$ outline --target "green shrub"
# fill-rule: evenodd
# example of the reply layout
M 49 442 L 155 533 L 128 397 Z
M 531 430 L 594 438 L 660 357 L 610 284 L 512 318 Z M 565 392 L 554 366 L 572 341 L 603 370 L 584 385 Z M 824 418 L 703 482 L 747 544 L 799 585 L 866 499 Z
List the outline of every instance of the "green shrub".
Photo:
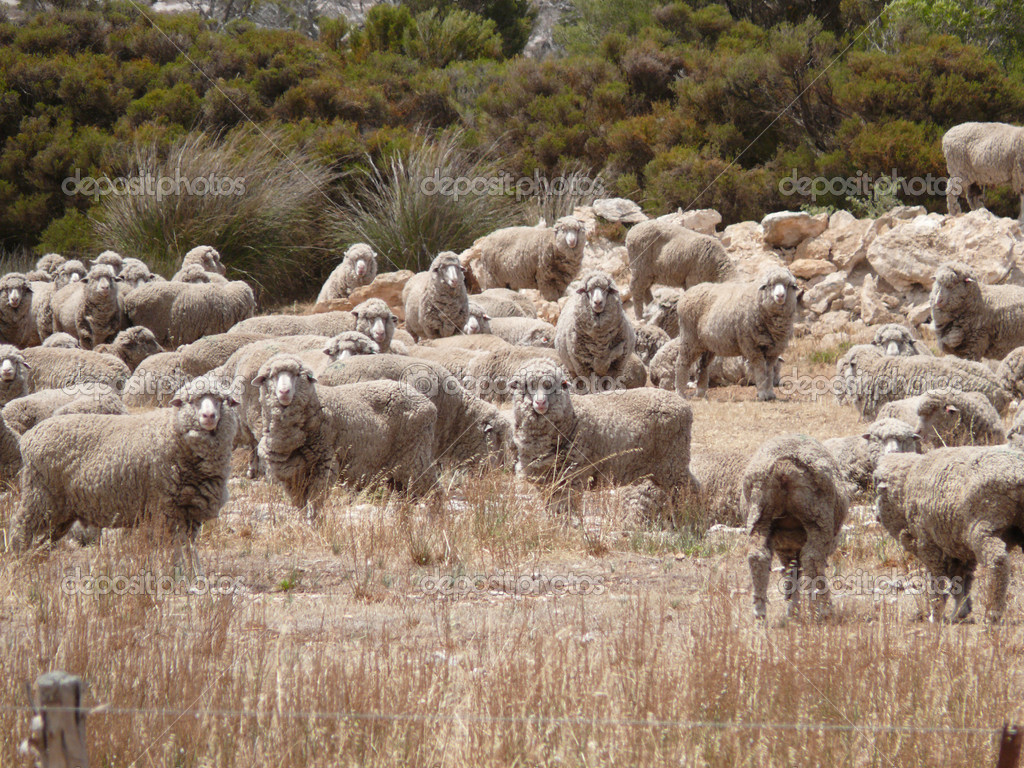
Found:
M 443 68 L 453 61 L 472 60 L 482 58 L 496 58 L 501 55 L 501 38 L 496 32 L 496 24 L 492 21 L 459 9 L 453 9 L 442 16 L 435 7 L 416 15 L 413 24 L 407 32 L 403 47 L 407 54 L 432 67 Z

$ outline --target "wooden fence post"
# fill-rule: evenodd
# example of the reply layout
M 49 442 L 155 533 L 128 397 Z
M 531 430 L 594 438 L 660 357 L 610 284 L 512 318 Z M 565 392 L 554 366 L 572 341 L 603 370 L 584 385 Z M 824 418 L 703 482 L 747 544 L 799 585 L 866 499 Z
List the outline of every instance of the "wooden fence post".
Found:
M 1003 729 L 1001 737 L 997 764 L 996 768 L 1019 768 L 1022 749 L 1024 742 L 1024 732 L 1019 727 L 1006 724 Z
M 82 679 L 61 671 L 53 671 L 42 675 L 37 679 L 34 693 L 26 682 L 34 715 L 30 724 L 30 736 L 19 746 L 22 754 L 30 755 L 38 768 L 88 768 L 85 718 L 87 714 L 81 705 L 83 688 Z

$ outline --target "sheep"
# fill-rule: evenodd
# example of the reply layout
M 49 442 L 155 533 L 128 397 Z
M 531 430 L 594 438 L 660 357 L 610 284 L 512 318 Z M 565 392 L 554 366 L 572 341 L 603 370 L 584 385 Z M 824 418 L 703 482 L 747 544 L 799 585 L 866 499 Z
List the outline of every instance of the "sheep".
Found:
M 132 373 L 124 362 L 112 356 L 89 350 L 48 347 L 34 347 L 21 351 L 29 368 L 29 391 L 34 392 L 44 389 L 68 389 L 90 382 L 107 384 L 119 392 L 123 390 Z
M 410 356 L 431 361 L 441 366 L 459 381 L 465 384 L 469 380 L 468 375 L 469 366 L 474 359 L 486 352 L 484 351 L 457 347 L 443 348 L 415 345 L 409 351 Z
M 140 326 L 133 326 L 117 334 L 111 343 L 97 345 L 94 349 L 98 352 L 112 355 L 120 359 L 128 366 L 129 370 L 134 371 L 142 361 L 148 357 L 165 351 L 157 342 L 154 334 L 147 328 Z
M 35 269 L 24 273 L 25 278 L 30 282 L 44 282 L 53 283 L 53 277 L 47 272 Z
M 1024 345 L 1009 352 L 997 366 L 996 375 L 1003 387 L 1015 398 L 1019 399 L 1024 398 Z
M 936 447 L 948 447 L 968 445 L 996 445 L 1006 443 L 1006 438 L 1000 415 L 985 396 L 977 392 L 962 392 L 938 390 L 929 390 L 923 394 L 917 408 L 918 421 L 917 430 L 925 442 Z
M 43 342 L 41 346 L 46 347 L 50 347 L 72 349 L 81 349 L 80 345 L 77 339 L 68 333 L 61 332 L 49 335 Z
M 845 480 L 858 490 L 866 490 L 870 484 L 873 472 L 881 455 L 894 452 L 920 453 L 921 434 L 915 431 L 914 427 L 897 418 L 880 418 L 868 425 L 862 435 L 826 439 L 822 443 L 826 450 L 832 455 L 840 469 Z
M 31 367 L 27 362 L 23 354 L 15 346 L 3 343 L 0 347 L 0 406 L 29 393 L 29 371 Z
M 278 338 L 295 335 L 309 335 L 332 336 L 355 328 L 355 316 L 349 311 L 332 311 L 303 316 L 283 315 L 268 315 L 249 318 L 230 328 L 229 333 L 261 334 L 265 336 Z
M 732 527 L 742 527 L 745 523 L 740 504 L 742 485 L 741 480 L 750 457 L 747 452 L 733 451 L 704 451 L 691 454 L 690 470 L 694 480 L 694 498 L 702 515 L 702 522 L 708 527 L 715 524 L 720 524 Z
M 848 401 L 855 405 L 863 418 L 869 420 L 877 416 L 881 407 L 886 403 L 921 394 L 931 389 L 953 390 L 959 392 L 979 392 L 987 397 L 1000 414 L 1005 414 L 1011 398 L 994 373 L 985 365 L 952 357 L 916 356 L 884 357 L 878 348 L 871 345 L 854 345 L 837 362 L 837 396 L 841 403 Z
M 709 384 L 710 364 L 715 355 L 724 356 L 742 355 L 753 370 L 758 400 L 774 400 L 774 367 L 792 335 L 794 318 L 801 293 L 790 270 L 780 267 L 770 267 L 758 282 L 711 283 L 698 285 L 686 291 L 679 301 L 680 352 L 677 357 L 676 391 L 684 395 L 690 369 L 699 360 L 696 395 L 703 398 Z
M 85 383 L 69 389 L 46 389 L 37 391 L 10 401 L 2 409 L 3 421 L 17 434 L 22 435 L 38 423 L 52 416 L 67 413 L 99 413 L 120 414 L 127 413 L 127 409 L 118 393 L 106 384 Z
M 454 466 L 492 463 L 504 456 L 511 443 L 510 430 L 496 408 L 470 392 L 443 367 L 427 360 L 391 354 L 357 356 L 331 363 L 318 374 L 319 382 L 325 386 L 337 386 L 380 379 L 399 381 L 428 396 L 437 408 L 438 416 L 434 436 L 433 454 L 438 462 Z
M 986 601 L 986 620 L 996 623 L 1005 611 L 1009 571 L 1008 547 L 1024 543 L 1024 452 L 1005 447 L 958 447 L 934 450 L 921 456 L 896 454 L 882 457 L 874 474 L 877 517 L 885 529 L 909 552 L 916 556 L 930 573 L 930 620 L 942 621 L 948 593 L 955 594 L 954 621 L 966 618 L 971 609 L 970 592 L 976 567 L 981 565 Z
M 317 303 L 348 297 L 355 289 L 373 282 L 378 272 L 377 256 L 372 247 L 364 243 L 357 243 L 350 246 L 345 252 L 342 260 L 326 280 L 317 298 Z
M 746 516 L 746 528 L 752 539 L 748 560 L 753 587 L 753 611 L 756 619 L 766 618 L 768 584 L 772 554 L 778 555 L 786 574 L 784 589 L 790 618 L 799 613 L 800 592 L 806 588 L 809 601 L 818 619 L 825 617 L 830 611 L 830 594 L 825 573 L 828 557 L 836 548 L 839 533 L 848 511 L 848 501 L 842 490 L 841 471 L 834 458 L 820 442 L 805 435 L 784 435 L 769 439 L 753 455 L 743 474 L 741 504 Z
M 262 334 L 238 333 L 223 333 L 205 336 L 189 344 L 183 345 L 176 350 L 179 356 L 181 370 L 190 377 L 200 376 L 224 364 L 234 352 L 251 343 L 269 338 Z
M 932 355 L 931 351 L 921 340 L 915 339 L 910 328 L 896 323 L 889 323 L 877 328 L 871 343 L 882 351 L 885 355 L 894 356 Z
M 942 140 L 942 149 L 947 165 L 947 206 L 949 215 L 958 215 L 961 211 L 959 196 L 965 195 L 972 210 L 978 209 L 982 204 L 982 191 L 986 187 L 1008 183 L 1021 200 L 1020 221 L 1024 225 L 1024 128 L 1002 123 L 967 122 L 955 126 L 945 133 Z
M 649 365 L 651 361 L 657 353 L 670 339 L 667 333 L 659 327 L 645 323 L 640 322 L 632 324 L 636 335 L 636 354 L 645 365 Z
M 483 399 L 493 403 L 505 402 L 511 395 L 510 382 L 515 373 L 527 364 L 540 359 L 544 359 L 557 364 L 561 364 L 561 358 L 556 351 L 537 347 L 522 347 L 507 345 L 506 348 L 480 353 L 467 363 L 464 380 L 467 389 Z
M 85 278 L 87 270 L 83 262 L 73 259 L 66 261 L 57 268 L 54 282 L 57 291 L 72 283 L 77 282 Z
M 156 276 L 153 274 L 145 263 L 138 259 L 129 257 L 124 260 L 121 268 L 118 274 L 124 285 L 126 291 L 131 290 L 154 280 Z
M 433 460 L 434 431 L 438 411 L 428 398 L 405 384 L 388 380 L 365 382 L 336 387 L 315 385 L 316 375 L 294 355 L 276 355 L 265 362 L 251 384 L 259 388 L 263 427 L 258 450 L 272 480 L 282 483 L 294 506 L 317 512 L 334 481 L 339 477 L 359 490 L 384 477 L 412 495 L 423 495 L 436 483 L 437 475 Z
M 182 357 L 177 351 L 158 353 L 150 356 L 141 362 L 124 385 L 122 390 L 125 404 L 133 408 L 167 407 L 178 390 L 190 382 L 194 377 L 184 372 L 182 365 Z
M 648 520 L 674 521 L 673 507 L 676 494 L 693 486 L 689 466 L 692 414 L 688 405 L 674 394 L 652 389 L 639 389 L 589 396 L 572 395 L 566 371 L 551 361 L 539 360 L 522 367 L 512 378 L 514 439 L 517 453 L 516 472 L 534 484 L 554 488 L 551 509 L 560 512 L 570 511 L 575 505 L 577 493 L 593 484 L 623 487 L 622 499 L 628 511 Z
M 227 482 L 230 475 L 232 445 L 237 425 L 232 395 L 223 391 L 214 379 L 200 378 L 176 392 L 169 408 L 140 414 L 120 415 L 77 414 L 50 418 L 32 428 L 21 439 L 23 466 L 20 477 L 21 499 L 13 520 L 11 541 L 14 551 L 24 550 L 45 536 L 55 541 L 65 534 L 76 520 L 95 527 L 134 527 L 148 519 L 165 526 L 176 539 L 193 543 L 203 522 L 215 518 L 228 497 Z
M 0 483 L 9 484 L 14 484 L 22 467 L 22 457 L 19 438 L 4 421 L 0 418 Z
M 492 333 L 490 322 L 491 318 L 481 306 L 470 300 L 467 307 L 468 314 L 468 318 L 461 332 L 467 335 L 482 334 L 488 334 Z
M 557 301 L 576 277 L 581 267 L 586 239 L 584 224 L 574 217 L 568 216 L 556 220 L 554 227 L 512 227 L 498 230 L 477 241 L 474 245 L 480 252 L 476 277 L 482 289 L 504 288 L 513 289 L 537 288 L 546 301 Z
M 67 286 L 57 291 L 51 301 L 53 313 L 53 332 L 66 332 L 77 337 L 82 348 L 87 350 L 114 338 L 122 327 L 122 319 L 118 297 L 118 279 L 112 267 L 105 264 L 99 264 L 92 267 L 83 280 Z
M 254 314 L 256 304 L 252 290 L 245 282 L 235 281 L 224 284 L 191 284 L 171 282 L 150 282 L 127 293 L 124 300 L 125 313 L 130 324 L 148 327 L 162 346 L 172 348 L 193 342 L 206 335 L 226 332 Z
M 378 344 L 364 334 L 357 331 L 347 331 L 330 339 L 323 350 L 323 354 L 327 355 L 332 361 L 345 359 L 349 357 L 360 355 L 371 355 L 381 353 Z
M 508 317 L 516 317 L 537 318 L 537 311 L 535 306 L 529 298 L 518 292 L 504 288 L 492 288 L 470 296 L 470 300 L 474 302 L 484 309 L 491 318 Z
M 751 367 L 743 357 L 716 357 L 711 362 L 708 371 L 708 383 L 709 387 L 722 386 L 752 386 L 756 380 Z M 676 390 L 677 359 L 681 340 L 677 336 L 661 346 L 649 363 L 649 374 L 652 384 L 663 389 Z M 773 386 L 779 386 L 784 359 L 780 357 L 776 359 L 773 371 Z
M 642 318 L 643 322 L 660 328 L 666 332 L 672 340 L 679 336 L 678 309 L 678 302 L 683 293 L 681 290 L 659 286 L 654 286 L 652 290 L 653 301 L 647 304 L 643 309 Z
M 226 282 L 226 270 L 219 253 L 216 249 L 210 246 L 201 245 L 195 247 L 186 253 L 182 260 L 180 271 L 192 265 L 197 265 L 213 276 L 220 276 L 210 278 L 211 282 Z M 179 281 L 177 274 L 170 281 Z
M 39 342 L 32 312 L 32 284 L 23 274 L 14 272 L 5 274 L 0 280 L 0 343 L 7 343 L 22 347 Z
M 208 272 L 199 264 L 194 263 L 182 267 L 171 279 L 176 282 L 191 283 L 204 283 L 208 284 L 214 282 L 213 277 L 221 277 L 215 273 Z M 223 277 L 219 282 L 225 282 Z
M 555 336 L 555 348 L 567 372 L 584 392 L 606 387 L 598 381 L 598 377 L 606 377 L 614 382 L 615 387 L 623 386 L 621 380 L 624 369 L 635 348 L 636 336 L 632 325 L 624 313 L 618 288 L 610 275 L 600 271 L 593 271 L 583 277 L 558 318 Z
M 35 264 L 36 270 L 43 271 L 49 274 L 51 278 L 56 277 L 60 266 L 66 263 L 67 259 L 59 254 L 55 253 L 49 253 L 40 257 Z
M 490 333 L 514 345 L 553 348 L 556 328 L 549 323 L 538 319 L 518 317 L 505 317 L 490 319 Z
M 1008 285 L 980 285 L 971 268 L 959 262 L 941 266 L 936 272 L 930 296 L 932 322 L 941 351 L 971 360 L 979 360 L 983 357 L 1002 359 L 1012 350 L 1024 343 L 1024 287 Z
M 408 280 L 403 288 L 402 295 L 405 312 L 407 330 L 417 338 L 428 339 L 451 336 L 461 333 L 469 317 L 464 271 L 457 255 L 449 250 L 438 255 L 432 262 L 428 271 L 418 273 Z
M 51 303 L 57 289 L 56 283 L 48 282 L 30 281 L 31 292 L 26 298 L 30 300 L 28 311 L 29 318 L 28 325 L 28 336 L 26 342 L 20 346 L 34 346 L 44 342 L 53 332 L 53 313 Z
M 413 346 L 409 353 L 415 353 L 420 349 L 426 348 L 443 349 L 456 349 L 476 351 L 498 351 L 510 349 L 513 345 L 501 338 L 492 334 L 476 334 L 472 335 L 461 335 L 421 341 Z
M 115 273 L 119 273 L 123 266 L 124 259 L 120 254 L 112 250 L 105 250 L 98 255 L 92 262 L 92 267 L 98 264 L 111 266 Z
M 1019 450 L 1024 450 L 1024 408 L 1019 408 L 1015 414 L 1010 429 L 1006 432 L 1007 442 L 1010 446 Z
M 630 229 L 625 240 L 631 274 L 630 286 L 636 319 L 641 319 L 644 306 L 653 301 L 651 286 L 656 282 L 668 285 L 689 288 L 700 283 L 724 282 L 736 278 L 736 269 L 720 241 L 715 237 L 698 233 L 662 218 L 656 218 L 639 223 Z

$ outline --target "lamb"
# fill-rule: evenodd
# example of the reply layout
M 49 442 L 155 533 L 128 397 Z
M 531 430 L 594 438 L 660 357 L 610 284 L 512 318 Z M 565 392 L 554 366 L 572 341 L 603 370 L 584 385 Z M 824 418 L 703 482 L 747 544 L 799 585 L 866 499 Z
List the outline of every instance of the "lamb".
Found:
M 73 259 L 66 261 L 57 268 L 54 282 L 57 291 L 72 283 L 77 282 L 85 278 L 87 270 L 83 262 Z
M 380 354 L 380 348 L 374 341 L 364 334 L 357 331 L 347 331 L 330 339 L 322 352 L 333 361 L 346 359 L 353 356 Z
M 914 337 L 911 329 L 906 326 L 890 322 L 877 328 L 873 337 L 872 344 L 880 349 L 884 355 L 894 356 L 932 355 L 932 353 L 924 343 Z
M 29 391 L 34 392 L 44 389 L 70 389 L 85 383 L 93 382 L 106 384 L 117 391 L 122 392 L 132 373 L 121 360 L 108 355 L 89 350 L 48 347 L 32 347 L 21 352 L 29 368 Z
M 407 330 L 417 338 L 428 339 L 451 336 L 461 333 L 468 319 L 468 300 L 463 269 L 457 255 L 447 250 L 438 255 L 432 262 L 428 271 L 417 273 L 403 287 L 402 295 L 405 311 Z
M 666 332 L 672 340 L 679 336 L 678 311 L 678 302 L 683 293 L 680 289 L 655 286 L 652 290 L 653 301 L 647 304 L 643 309 L 642 319 L 646 323 L 660 328 Z M 634 297 L 634 308 L 637 301 Z
M 177 391 L 170 408 L 132 415 L 67 415 L 48 419 L 29 430 L 21 439 L 23 466 L 20 478 L 21 500 L 13 520 L 11 541 L 14 551 L 24 550 L 45 536 L 55 541 L 64 536 L 76 520 L 95 527 L 135 527 L 147 519 L 163 524 L 176 539 L 194 541 L 203 522 L 215 518 L 228 497 L 227 482 L 230 475 L 232 445 L 237 425 L 233 398 L 212 379 L 200 378 Z
M 118 295 L 118 279 L 112 267 L 105 264 L 99 264 L 92 267 L 83 280 L 67 286 L 57 291 L 51 301 L 53 316 L 53 332 L 65 332 L 76 336 L 82 348 L 87 350 L 114 338 L 122 327 L 122 320 Z
M 21 347 L 39 343 L 38 336 L 32 312 L 32 285 L 23 274 L 14 272 L 5 274 L 0 280 L 0 342 L 12 344 Z
M 190 284 L 171 282 L 151 282 L 127 293 L 124 300 L 125 313 L 131 325 L 141 325 L 150 329 L 162 346 L 172 348 L 193 342 L 206 335 L 226 332 L 254 314 L 256 304 L 252 290 L 245 282 L 235 281 L 224 284 Z
M 122 388 L 124 401 L 128 407 L 139 408 L 167 407 L 179 389 L 189 383 L 194 377 L 185 373 L 182 366 L 182 356 L 177 352 L 162 352 L 148 357 L 140 363 Z
M 887 357 L 881 354 L 877 347 L 870 345 L 856 345 L 837 361 L 837 396 L 841 402 L 849 401 L 857 407 L 863 418 L 871 420 L 877 416 L 881 407 L 886 403 L 921 394 L 931 389 L 953 390 L 959 392 L 979 392 L 987 397 L 1000 414 L 1005 413 L 1011 398 L 994 373 L 985 365 L 952 357 L 914 356 Z
M 531 300 L 522 294 L 506 288 L 492 288 L 470 296 L 470 300 L 478 304 L 491 318 L 508 317 L 516 317 L 537 318 L 536 308 Z
M 348 297 L 356 288 L 372 283 L 378 273 L 377 256 L 370 246 L 364 243 L 357 243 L 352 245 L 346 250 L 342 261 L 332 272 L 324 284 L 317 298 L 317 303 Z
M 29 371 L 31 366 L 26 361 L 24 356 L 16 347 L 4 343 L 0 347 L 0 406 L 29 393 Z
M 438 411 L 428 398 L 404 384 L 392 381 L 373 381 L 337 387 L 317 386 L 315 374 L 294 355 L 275 355 L 264 364 L 251 384 L 260 388 L 263 429 L 258 450 L 267 467 L 269 477 L 283 484 L 294 505 L 317 512 L 335 479 L 340 477 L 358 490 L 383 477 L 413 495 L 425 495 L 437 481 L 433 458 L 434 430 Z
M 981 565 L 986 601 L 986 620 L 996 623 L 1005 611 L 1009 571 L 1008 547 L 1021 545 L 1024 535 L 1024 453 L 1005 447 L 958 447 L 934 450 L 921 456 L 893 455 L 882 457 L 874 475 L 877 517 L 885 529 L 908 551 L 919 559 L 932 576 L 930 615 L 932 621 L 942 620 L 948 593 L 955 594 L 954 620 L 965 619 L 971 610 L 970 593 L 976 567 Z
M 491 318 L 481 306 L 470 300 L 468 306 L 468 318 L 461 332 L 467 335 L 484 334 L 488 334 L 492 333 L 490 322 Z
M 947 202 L 949 215 L 957 215 L 961 212 L 959 197 L 965 195 L 972 210 L 978 209 L 982 204 L 982 192 L 985 187 L 1008 183 L 1021 200 L 1020 221 L 1024 224 L 1024 128 L 1002 123 L 967 122 L 953 127 L 942 138 L 942 150 L 946 160 L 948 177 Z
M 81 349 L 80 345 L 77 339 L 68 333 L 61 332 L 49 335 L 42 343 L 42 347 L 51 347 L 71 349 Z
M 474 243 L 481 253 L 476 276 L 482 289 L 503 288 L 514 289 L 537 288 L 545 300 L 557 301 L 576 277 L 582 263 L 586 237 L 583 223 L 571 215 L 557 220 L 554 227 L 513 227 L 497 230 Z
M 66 263 L 67 259 L 56 253 L 48 253 L 39 258 L 35 263 L 36 270 L 47 272 L 52 278 L 56 277 L 60 266 Z
M 756 620 L 766 618 L 768 584 L 773 553 L 779 557 L 787 575 L 784 590 L 791 618 L 799 613 L 800 592 L 805 591 L 816 616 L 823 619 L 830 611 L 830 594 L 825 573 L 827 559 L 837 546 L 839 533 L 848 511 L 848 501 L 841 488 L 841 471 L 832 456 L 820 442 L 805 435 L 785 435 L 769 439 L 753 455 L 743 475 L 741 503 L 746 515 L 746 527 L 753 541 L 748 557 L 753 587 L 753 609 Z
M 503 317 L 490 319 L 490 333 L 514 345 L 553 348 L 556 329 L 554 325 L 538 319 L 518 317 Z
M 143 360 L 152 355 L 164 352 L 163 348 L 158 344 L 155 335 L 148 329 L 141 326 L 133 326 L 117 334 L 111 343 L 97 345 L 94 351 L 112 355 L 122 360 L 128 367 L 133 372 Z
M 322 386 L 336 386 L 381 379 L 403 382 L 429 397 L 436 407 L 438 415 L 434 436 L 433 455 L 437 461 L 453 466 L 485 464 L 492 463 L 503 458 L 511 445 L 511 432 L 507 423 L 495 407 L 472 394 L 443 367 L 427 360 L 391 354 L 352 357 L 332 363 L 321 371 L 318 378 Z
M 893 452 L 920 453 L 921 435 L 910 425 L 900 419 L 892 418 L 880 418 L 867 426 L 866 431 L 861 435 L 826 439 L 822 444 L 834 458 L 842 473 L 843 478 L 858 490 L 866 490 L 869 486 L 880 456 Z
M 623 310 L 618 288 L 610 275 L 600 271 L 593 271 L 583 277 L 561 313 L 556 326 L 555 347 L 567 372 L 585 392 L 605 388 L 597 377 L 606 377 L 614 382 L 615 387 L 623 386 L 622 378 L 627 362 L 633 355 L 636 343 L 636 335 Z
M 979 360 L 983 357 L 1002 359 L 1011 351 L 1024 343 L 1024 287 L 1008 285 L 981 285 L 970 268 L 960 262 L 941 266 L 936 272 L 930 298 L 932 321 L 941 351 L 971 360 Z
M 111 266 L 115 273 L 119 273 L 123 266 L 123 257 L 115 251 L 111 250 L 105 250 L 98 255 L 92 262 L 93 267 L 98 264 Z
M 667 333 L 659 327 L 645 323 L 640 322 L 633 324 L 636 340 L 636 354 L 645 365 L 649 365 L 656 354 L 670 339 Z
M 514 439 L 517 453 L 516 471 L 532 483 L 555 489 L 551 505 L 555 511 L 564 512 L 573 509 L 577 493 L 593 484 L 623 487 L 622 498 L 627 509 L 642 519 L 674 522 L 673 503 L 677 494 L 692 486 L 689 462 L 692 414 L 688 405 L 674 394 L 651 389 L 640 389 L 588 396 L 572 395 L 566 372 L 559 365 L 540 359 L 521 368 L 512 378 Z
M 192 249 L 185 254 L 182 261 L 181 269 L 185 269 L 191 265 L 198 265 L 205 271 L 211 274 L 210 282 L 226 283 L 226 270 L 219 253 L 214 247 L 201 245 Z M 179 281 L 177 273 L 171 281 Z
M 686 291 L 679 301 L 680 352 L 677 358 L 676 391 L 684 395 L 690 369 L 699 360 L 696 395 L 703 398 L 709 385 L 710 364 L 715 355 L 724 356 L 742 355 L 754 372 L 758 400 L 775 400 L 773 371 L 776 363 L 792 335 L 794 319 L 801 293 L 791 272 L 783 267 L 770 267 L 758 282 L 742 282 L 698 285 Z
M 668 285 L 689 288 L 700 283 L 722 282 L 735 279 L 736 272 L 734 264 L 717 238 L 695 232 L 664 218 L 657 218 L 638 223 L 627 233 L 625 241 L 631 274 L 630 285 L 636 318 L 640 320 L 645 305 L 653 301 L 651 287 L 656 281 Z
M 93 384 L 85 383 L 68 390 L 56 389 L 44 389 L 10 401 L 2 409 L 3 420 L 15 433 L 22 435 L 38 423 L 52 416 L 70 413 L 93 413 L 124 414 L 128 412 L 121 398 L 114 389 L 104 384 Z
M 253 342 L 269 338 L 262 334 L 232 333 L 223 333 L 206 336 L 192 343 L 180 347 L 175 351 L 179 354 L 181 370 L 190 377 L 200 376 L 222 365 L 238 350 Z

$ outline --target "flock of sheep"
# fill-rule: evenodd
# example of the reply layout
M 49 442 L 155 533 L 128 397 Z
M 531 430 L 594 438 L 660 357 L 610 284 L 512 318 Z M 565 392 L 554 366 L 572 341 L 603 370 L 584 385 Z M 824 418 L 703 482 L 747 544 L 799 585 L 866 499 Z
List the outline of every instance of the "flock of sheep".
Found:
M 571 215 L 548 226 L 502 228 L 475 243 L 476 262 L 445 251 L 403 287 L 404 330 L 390 305 L 372 297 L 348 311 L 256 316 L 254 294 L 244 282 L 228 281 L 217 250 L 203 245 L 188 252 L 171 281 L 155 275 L 139 260 L 104 251 L 90 266 L 52 254 L 40 258 L 34 271 L 0 278 L 0 480 L 20 482 L 20 502 L 9 534 L 16 551 L 64 536 L 155 520 L 185 544 L 225 505 L 233 449 L 248 449 L 248 475 L 280 484 L 296 507 L 315 515 L 337 482 L 359 490 L 383 483 L 415 499 L 437 491 L 440 468 L 506 466 L 546 494 L 552 512 L 574 511 L 583 490 L 612 485 L 632 519 L 671 525 L 682 505 L 701 504 L 713 521 L 746 525 L 752 539 L 749 557 L 756 617 L 765 617 L 771 560 L 777 556 L 790 576 L 786 599 L 793 614 L 806 594 L 815 615 L 826 615 L 830 601 L 825 569 L 852 500 L 872 493 L 881 524 L 938 579 L 958 580 L 960 590 L 933 590 L 932 619 L 942 619 L 947 593 L 955 597 L 954 619 L 968 616 L 974 570 L 984 575 L 986 617 L 998 620 L 1007 601 L 1007 548 L 1024 543 L 1024 407 L 1007 431 L 1002 424 L 1011 403 L 1024 397 L 1024 287 L 981 285 L 967 266 L 952 263 L 937 270 L 932 295 L 933 324 L 943 356 L 934 356 L 905 326 L 882 326 L 871 344 L 853 346 L 836 364 L 841 402 L 856 407 L 867 424 L 862 434 L 820 441 L 798 434 L 771 438 L 753 454 L 690 454 L 692 414 L 686 400 L 717 383 L 754 384 L 758 400 L 774 400 L 781 356 L 792 335 L 802 291 L 787 268 L 772 267 L 756 280 L 743 279 L 718 239 L 686 229 L 668 217 L 641 222 L 626 237 L 635 318 L 627 317 L 619 285 L 605 271 L 581 269 L 587 231 Z M 322 288 L 319 302 L 342 298 L 375 280 L 378 264 L 372 247 L 355 243 Z M 562 305 L 554 326 L 538 318 L 531 292 Z

